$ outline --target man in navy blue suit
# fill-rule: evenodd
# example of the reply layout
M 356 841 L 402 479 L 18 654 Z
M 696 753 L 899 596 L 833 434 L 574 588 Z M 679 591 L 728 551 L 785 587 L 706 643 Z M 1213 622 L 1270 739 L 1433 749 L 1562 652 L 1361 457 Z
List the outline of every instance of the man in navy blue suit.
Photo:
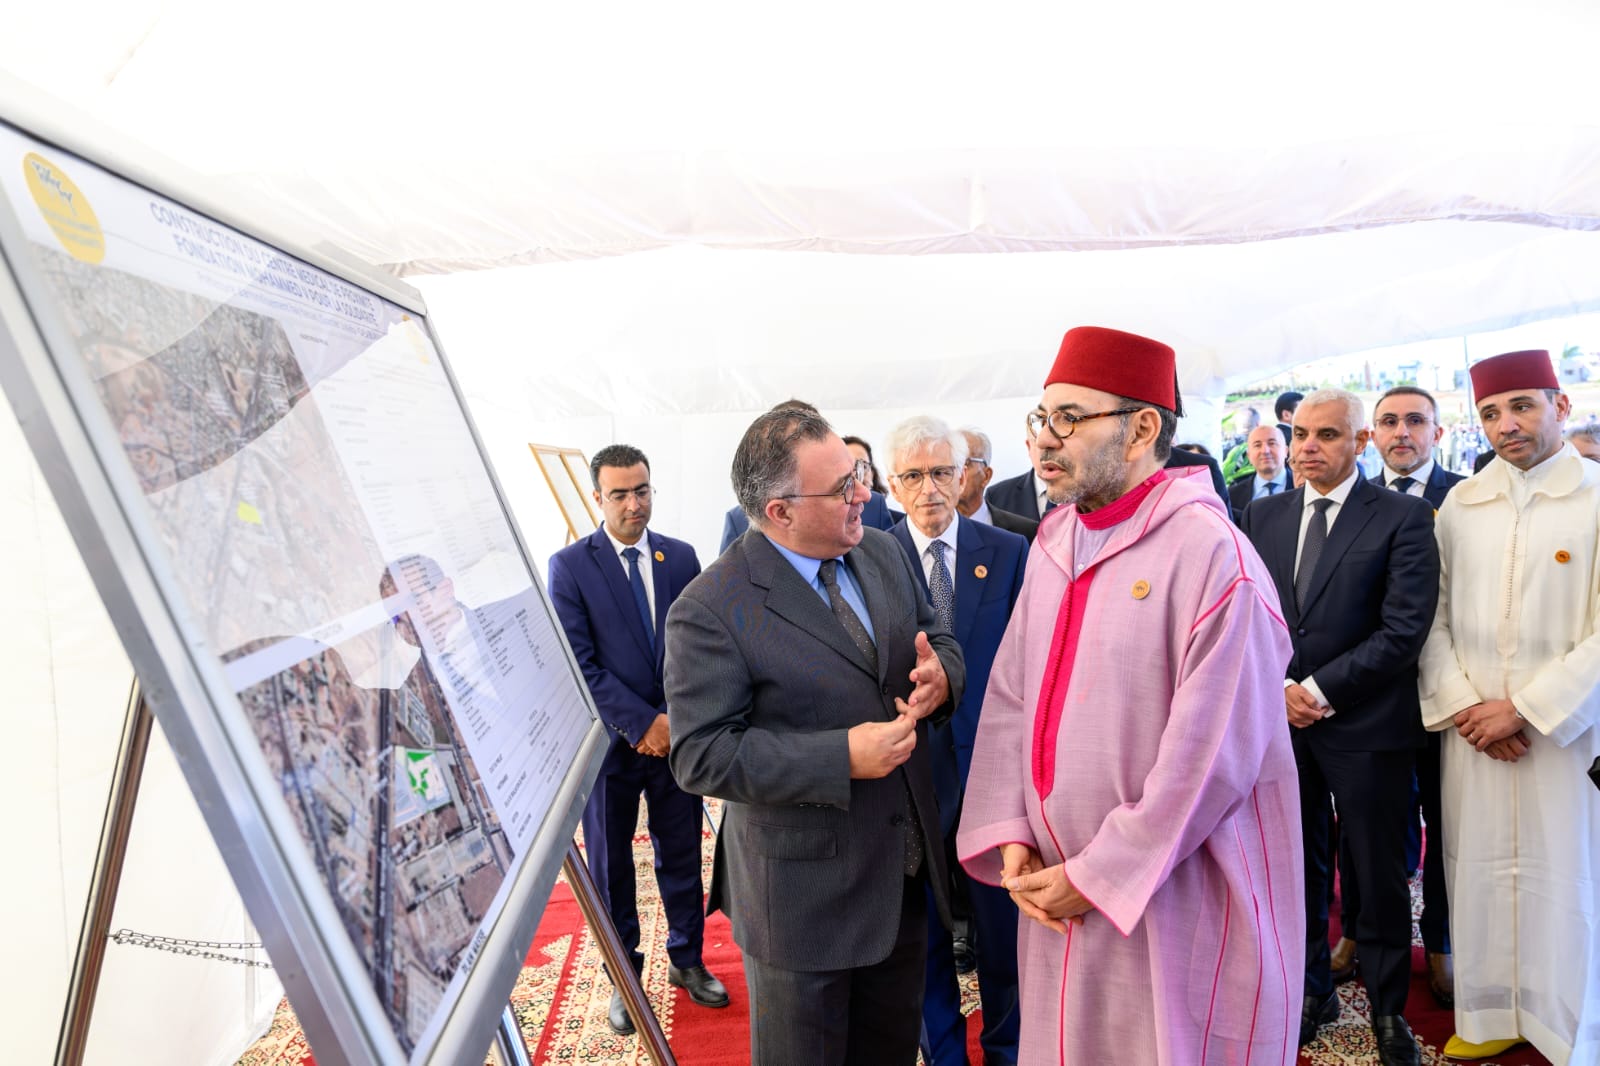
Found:
M 1442 468 L 1433 457 L 1444 430 L 1439 421 L 1436 401 L 1426 390 L 1413 386 L 1396 386 L 1380 397 L 1374 408 L 1374 440 L 1385 466 L 1370 484 L 1424 499 L 1437 512 L 1451 488 L 1465 477 Z M 1418 803 L 1428 836 L 1423 861 L 1423 911 L 1418 923 L 1427 956 L 1430 991 L 1442 1007 L 1452 1007 L 1454 985 L 1447 896 L 1443 860 L 1439 751 L 1441 733 L 1427 732 L 1427 746 L 1418 751 L 1416 765 L 1417 802 L 1410 805 L 1408 867 L 1413 868 L 1422 830 L 1417 818 Z M 1352 931 L 1360 918 L 1360 895 L 1346 844 L 1340 843 L 1341 923 Z M 1353 976 L 1358 961 L 1354 940 L 1346 934 L 1335 947 L 1331 964 L 1336 977 Z
M 641 792 L 647 797 L 649 826 L 656 857 L 656 877 L 668 923 L 669 984 L 685 988 L 693 1002 L 714 1008 L 729 1005 L 727 990 L 702 964 L 704 918 L 701 872 L 701 798 L 679 789 L 668 767 L 669 731 L 663 680 L 663 628 L 669 606 L 701 569 L 690 544 L 647 530 L 653 503 L 648 460 L 637 448 L 613 444 L 596 453 L 590 467 L 595 497 L 605 516 L 600 530 L 553 555 L 549 565 L 549 593 L 603 722 L 615 733 L 583 816 L 588 865 L 620 937 L 642 972 L 632 844 Z M 612 1029 L 623 1034 L 635 1031 L 619 992 L 613 991 L 608 1017 Z
M 1328 928 L 1330 793 L 1339 813 L 1342 839 L 1348 841 L 1363 908 L 1352 932 L 1361 956 L 1379 1061 L 1385 1066 L 1417 1066 L 1421 1052 L 1403 1016 L 1410 978 L 1411 912 L 1405 854 L 1406 823 L 1416 752 L 1424 747 L 1417 679 L 1419 656 L 1433 621 L 1439 586 L 1439 556 L 1433 533 L 1432 511 L 1422 500 L 1377 488 L 1361 478 L 1355 459 L 1369 438 L 1361 401 L 1348 391 L 1325 388 L 1306 397 L 1294 413 L 1294 457 L 1307 482 L 1298 490 L 1252 501 L 1240 524 L 1274 579 L 1294 650 L 1285 679 L 1285 704 L 1300 781 L 1308 935 L 1299 1044 L 1313 1042 L 1320 1026 L 1337 1018 L 1340 1008 L 1331 973 Z
M 1247 453 L 1254 469 L 1253 473 L 1236 479 L 1229 487 L 1230 508 L 1236 523 L 1240 521 L 1246 507 L 1256 499 L 1289 491 L 1292 487 L 1292 479 L 1285 463 L 1287 449 L 1280 434 L 1275 426 L 1258 426 L 1247 435 Z
M 888 509 L 886 497 L 877 491 L 871 491 L 861 513 L 862 526 L 884 530 L 891 528 L 900 517 Z M 726 512 L 719 554 L 726 551 L 730 545 L 749 529 L 748 518 L 740 506 L 736 505 Z M 820 412 L 810 404 L 797 399 L 790 399 L 773 407 L 771 411 L 798 410 L 820 417 Z
M 887 439 L 891 489 L 908 516 L 890 530 L 908 554 L 922 590 L 959 644 L 968 669 L 968 687 L 949 722 L 929 728 L 928 741 L 942 831 L 951 854 L 988 674 L 1021 588 L 1028 543 L 1022 536 L 960 516 L 958 508 L 968 460 L 967 438 L 936 418 L 915 416 L 894 428 Z M 953 861 L 950 868 L 971 905 L 984 1029 L 980 1037 L 985 1063 L 1017 1063 L 1018 1037 L 1017 908 L 1005 890 L 973 880 Z M 922 1047 L 924 1059 L 934 1066 L 966 1065 L 966 1028 L 960 1005 L 952 941 L 930 906 Z

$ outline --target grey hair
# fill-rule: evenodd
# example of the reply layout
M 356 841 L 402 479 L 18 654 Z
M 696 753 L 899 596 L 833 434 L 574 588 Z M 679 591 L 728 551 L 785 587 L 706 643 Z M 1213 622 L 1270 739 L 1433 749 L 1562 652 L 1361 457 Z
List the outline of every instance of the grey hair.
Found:
M 1583 439 L 1600 444 L 1600 426 L 1592 423 L 1587 423 L 1569 429 L 1565 435 L 1567 440 Z
M 970 436 L 978 441 L 979 448 L 969 452 L 969 458 L 980 458 L 986 465 L 990 462 L 993 456 L 992 442 L 989 436 L 981 430 L 972 426 L 965 426 L 958 431 L 964 436 Z
M 818 414 L 797 408 L 778 408 L 758 416 L 746 430 L 736 450 L 730 472 L 731 483 L 740 507 L 754 527 L 766 528 L 765 507 L 768 501 L 794 492 L 798 476 L 798 465 L 795 454 L 798 445 L 806 441 L 823 441 L 833 434 L 832 426 Z
M 1364 406 L 1360 398 L 1353 393 L 1343 389 L 1333 388 L 1321 388 L 1310 393 L 1302 399 L 1296 409 L 1296 415 L 1302 409 L 1336 403 L 1343 404 L 1346 409 L 1346 417 L 1352 437 L 1366 427 L 1366 416 Z
M 896 425 L 888 434 L 886 444 L 891 474 L 898 472 L 899 461 L 903 454 L 921 448 L 947 443 L 951 449 L 952 465 L 958 468 L 962 467 L 968 458 L 969 450 L 965 437 L 960 433 L 952 430 L 944 421 L 932 416 L 921 415 L 909 418 Z

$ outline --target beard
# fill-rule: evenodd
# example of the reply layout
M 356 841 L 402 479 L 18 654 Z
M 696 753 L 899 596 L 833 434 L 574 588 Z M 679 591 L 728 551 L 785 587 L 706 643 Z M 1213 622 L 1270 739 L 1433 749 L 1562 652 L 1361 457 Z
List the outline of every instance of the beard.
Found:
M 1074 503 L 1080 512 L 1092 512 L 1110 504 L 1123 495 L 1126 489 L 1127 465 L 1122 455 L 1126 434 L 1126 426 L 1120 426 L 1115 434 L 1098 449 L 1084 457 L 1081 463 L 1074 463 L 1061 452 L 1041 453 L 1041 460 L 1047 460 L 1061 467 L 1061 474 L 1047 486 L 1047 497 L 1058 505 Z

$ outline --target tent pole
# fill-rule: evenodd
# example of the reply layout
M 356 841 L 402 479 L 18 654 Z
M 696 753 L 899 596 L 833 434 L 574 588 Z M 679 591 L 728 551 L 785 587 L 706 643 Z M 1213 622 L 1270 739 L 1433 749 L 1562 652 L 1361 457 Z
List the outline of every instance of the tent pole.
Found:
M 153 721 L 136 677 L 132 684 L 81 930 L 55 1055 L 56 1066 L 80 1066 L 84 1058 L 107 942 Z
M 608 975 L 616 989 L 620 992 L 640 1039 L 656 1066 L 676 1066 L 676 1061 L 645 993 L 642 984 L 605 908 L 601 906 L 597 888 L 575 842 L 570 843 L 563 864 L 563 870 L 586 921 L 605 961 Z

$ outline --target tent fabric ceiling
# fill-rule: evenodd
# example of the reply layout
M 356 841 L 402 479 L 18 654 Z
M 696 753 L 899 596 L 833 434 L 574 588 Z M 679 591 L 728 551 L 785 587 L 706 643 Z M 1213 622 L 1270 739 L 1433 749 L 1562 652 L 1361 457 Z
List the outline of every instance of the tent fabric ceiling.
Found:
M 46 15 L 23 14 L 0 43 L 0 67 L 240 195 L 274 204 L 287 230 L 414 277 L 457 360 L 499 395 L 520 394 L 541 414 L 578 417 L 635 407 L 669 413 L 761 407 L 773 394 L 830 389 L 899 402 L 1026 395 L 1035 388 L 1038 360 L 1066 325 L 1096 321 L 1161 336 L 1179 348 L 1186 390 L 1207 395 L 1306 359 L 1600 309 L 1600 131 L 1592 116 L 1591 57 L 1600 11 L 1579 3 L 1347 3 L 1333 16 L 1260 0 L 1096 6 L 1001 3 L 978 12 L 960 5 L 820 3 L 785 12 L 714 0 L 689 6 L 484 4 L 459 10 L 311 0 L 85 0 L 71 35 Z

